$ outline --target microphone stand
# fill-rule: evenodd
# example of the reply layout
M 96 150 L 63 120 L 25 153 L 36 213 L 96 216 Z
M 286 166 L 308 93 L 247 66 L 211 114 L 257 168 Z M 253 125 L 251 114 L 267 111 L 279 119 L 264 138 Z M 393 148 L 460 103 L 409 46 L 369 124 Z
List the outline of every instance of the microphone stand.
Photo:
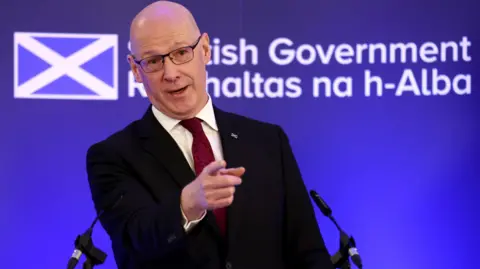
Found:
M 93 269 L 95 266 L 103 264 L 105 261 L 107 256 L 106 253 L 101 250 L 94 245 L 92 238 L 92 233 L 93 229 L 91 226 L 86 232 L 81 235 L 77 236 L 75 243 L 75 248 L 81 251 L 87 257 L 83 264 L 83 269 Z
M 331 257 L 331 261 L 335 268 L 340 269 L 351 269 L 350 257 L 355 265 L 360 269 L 364 268 L 363 267 L 361 260 L 356 248 L 356 244 L 354 238 L 350 236 L 348 236 L 338 224 L 335 219 L 332 215 L 332 210 L 318 194 L 315 190 L 311 190 L 310 195 L 323 214 L 327 217 L 333 222 L 340 234 L 340 246 L 338 251 Z
M 348 235 L 343 232 L 340 232 L 340 246 L 338 251 L 332 256 L 331 255 L 331 260 L 335 268 L 342 269 L 352 269 L 351 264 L 349 258 L 349 248 L 350 250 L 352 243 L 354 246 L 354 241 L 353 237 L 348 237 Z
M 92 235 L 93 229 L 95 225 L 106 210 L 110 210 L 116 207 L 120 202 L 123 198 L 124 193 L 122 192 L 114 204 L 109 206 L 99 212 L 89 228 L 82 234 L 77 236 L 74 243 L 75 249 L 72 256 L 69 260 L 67 265 L 67 269 L 74 269 L 82 255 L 84 254 L 86 255 L 86 259 L 83 264 L 83 269 L 92 269 L 96 266 L 104 263 L 107 257 L 107 254 L 95 246 L 92 239 Z
M 339 231 L 340 235 L 340 244 L 339 249 L 331 258 L 331 260 L 335 268 L 342 269 L 351 269 L 351 264 L 349 258 L 349 249 L 351 248 L 352 244 L 355 245 L 353 237 L 349 237 L 340 227 L 334 218 L 330 215 L 331 216 L 328 216 L 332 221 Z

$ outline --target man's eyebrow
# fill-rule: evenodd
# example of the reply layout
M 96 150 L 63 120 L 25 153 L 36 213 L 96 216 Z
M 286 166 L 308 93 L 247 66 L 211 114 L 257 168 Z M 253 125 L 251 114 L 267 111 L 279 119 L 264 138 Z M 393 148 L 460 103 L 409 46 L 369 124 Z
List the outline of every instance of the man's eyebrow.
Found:
M 156 51 L 152 50 L 148 50 L 144 52 L 142 52 L 141 57 L 142 58 L 150 57 L 151 56 L 157 55 L 161 54 Z
M 191 44 L 185 41 L 176 41 L 169 47 L 169 51 L 167 53 L 183 47 L 190 46 Z M 148 50 L 144 52 L 143 51 L 141 55 L 141 59 L 156 55 L 164 55 L 155 50 Z
M 190 46 L 191 44 L 189 42 L 185 41 L 178 41 L 174 42 L 172 46 L 173 48 L 177 48 L 181 47 Z

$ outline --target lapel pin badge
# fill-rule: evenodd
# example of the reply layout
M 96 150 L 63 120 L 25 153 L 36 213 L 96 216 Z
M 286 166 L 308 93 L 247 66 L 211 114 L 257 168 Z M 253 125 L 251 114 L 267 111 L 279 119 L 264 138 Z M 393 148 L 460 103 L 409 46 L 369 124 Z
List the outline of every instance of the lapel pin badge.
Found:
M 234 133 L 231 133 L 231 137 L 235 139 L 238 139 L 238 134 Z

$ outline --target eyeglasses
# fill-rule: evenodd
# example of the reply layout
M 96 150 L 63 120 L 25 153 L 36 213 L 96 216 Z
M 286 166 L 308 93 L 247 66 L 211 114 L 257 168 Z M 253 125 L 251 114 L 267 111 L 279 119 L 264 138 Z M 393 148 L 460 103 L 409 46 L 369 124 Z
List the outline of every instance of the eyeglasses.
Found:
M 139 60 L 134 60 L 142 69 L 145 73 L 150 73 L 158 71 L 162 69 L 164 65 L 165 57 L 169 57 L 172 62 L 177 65 L 183 64 L 191 61 L 194 57 L 194 49 L 198 44 L 202 36 L 201 34 L 198 38 L 194 44 L 190 46 L 187 46 L 176 49 L 166 54 L 160 55 L 156 55 L 152 56 Z

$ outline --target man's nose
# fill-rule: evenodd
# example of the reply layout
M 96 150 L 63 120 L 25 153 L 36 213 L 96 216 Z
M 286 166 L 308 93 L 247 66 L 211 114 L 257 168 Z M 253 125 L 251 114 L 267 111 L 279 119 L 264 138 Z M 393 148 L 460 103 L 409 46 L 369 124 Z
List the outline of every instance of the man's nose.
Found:
M 164 80 L 168 81 L 169 82 L 174 82 L 179 78 L 179 74 L 178 70 L 177 65 L 174 64 L 169 57 L 165 57 L 164 62 L 164 67 L 163 65 L 164 73 Z

